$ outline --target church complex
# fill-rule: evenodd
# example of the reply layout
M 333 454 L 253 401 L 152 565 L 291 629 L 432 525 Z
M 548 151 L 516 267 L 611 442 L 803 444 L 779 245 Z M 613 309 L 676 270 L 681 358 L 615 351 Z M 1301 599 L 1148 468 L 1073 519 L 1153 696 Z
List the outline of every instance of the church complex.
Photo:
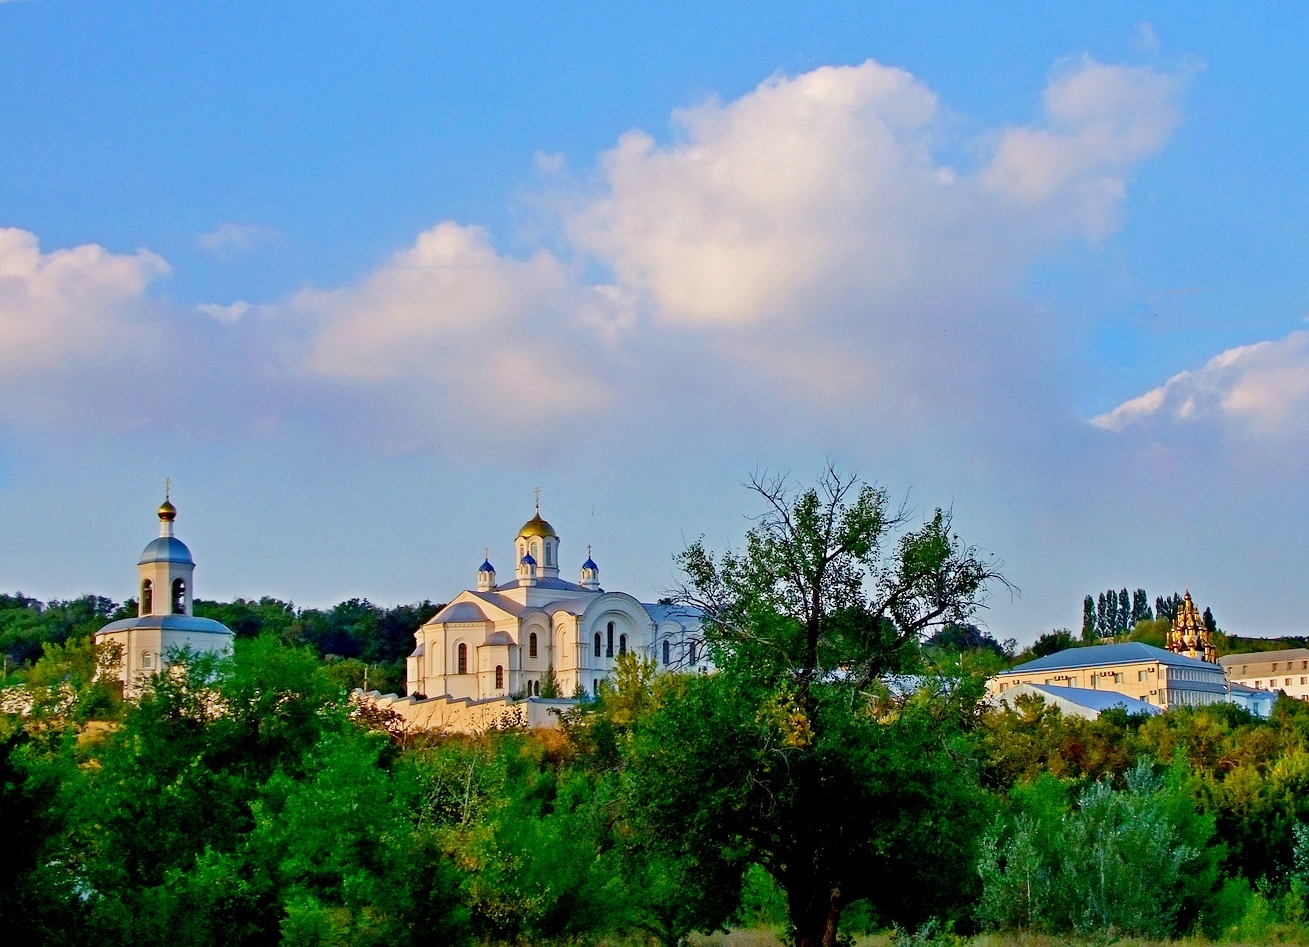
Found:
M 653 663 L 661 671 L 711 671 L 697 611 L 667 602 L 645 603 L 626 592 L 602 589 L 599 568 L 588 549 L 574 582 L 561 576 L 561 536 L 540 514 L 539 499 L 535 512 L 513 539 L 513 578 L 500 582 L 488 552 L 476 574 L 475 586 L 458 593 L 415 633 L 415 646 L 406 661 L 406 695 L 355 692 L 356 696 L 400 716 L 408 728 L 472 731 L 503 725 L 552 726 L 559 710 L 598 693 L 603 682 L 614 680 L 618 659 L 630 654 Z M 1114 705 L 1136 713 L 1231 701 L 1267 717 L 1278 692 L 1309 700 L 1309 649 L 1217 657 L 1213 641 L 1188 591 L 1180 604 L 1163 649 L 1138 642 L 1119 642 L 1072 648 L 1032 660 L 997 674 L 987 688 L 993 699 L 1009 704 L 1021 697 L 1037 697 L 1068 712 L 1091 717 Z M 136 691 L 143 676 L 161 671 L 175 652 L 224 653 L 232 649 L 233 633 L 219 622 L 194 616 L 192 604 L 195 563 L 188 547 L 173 533 L 177 510 L 167 497 L 157 511 L 161 530 L 139 557 L 137 616 L 108 623 L 94 636 L 97 644 L 116 644 L 121 651 L 120 678 L 128 695 Z

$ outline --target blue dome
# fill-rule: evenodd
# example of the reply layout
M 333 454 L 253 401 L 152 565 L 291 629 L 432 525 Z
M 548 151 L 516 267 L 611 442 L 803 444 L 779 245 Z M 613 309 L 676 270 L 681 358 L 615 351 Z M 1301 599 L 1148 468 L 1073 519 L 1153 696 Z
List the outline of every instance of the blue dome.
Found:
M 484 562 L 479 569 L 479 572 L 495 572 L 494 568 L 487 558 Z
M 176 537 L 159 537 L 145 547 L 137 565 L 160 562 L 178 563 L 195 565 L 188 547 Z
M 535 559 L 529 553 L 524 555 L 520 561 L 524 565 L 530 565 L 534 566 L 537 564 Z
M 581 568 L 585 570 L 589 570 L 598 571 L 598 565 L 589 557 L 583 564 Z

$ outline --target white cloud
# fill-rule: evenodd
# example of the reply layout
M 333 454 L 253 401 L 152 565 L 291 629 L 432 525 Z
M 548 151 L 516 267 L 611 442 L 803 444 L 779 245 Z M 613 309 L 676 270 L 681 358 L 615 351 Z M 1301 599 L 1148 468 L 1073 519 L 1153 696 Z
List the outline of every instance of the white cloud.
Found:
M 494 421 L 507 424 L 600 408 L 605 400 L 603 387 L 587 373 L 577 345 L 562 344 L 574 330 L 579 344 L 585 336 L 575 314 L 583 310 L 584 293 L 557 259 L 543 250 L 522 261 L 507 258 L 494 251 L 483 229 L 444 222 L 419 235 L 418 240 L 357 286 L 329 292 L 304 291 L 291 300 L 291 309 L 314 318 L 318 327 L 303 364 L 310 373 L 352 384 L 402 386 L 394 393 L 425 415 L 444 406 L 452 409 L 442 422 L 456 421 L 474 427 Z
M 1201 368 L 1176 374 L 1163 385 L 1126 402 L 1092 420 L 1095 427 L 1120 432 L 1134 425 L 1183 424 L 1218 421 L 1237 431 L 1256 435 L 1299 434 L 1309 429 L 1309 331 L 1295 331 L 1283 339 L 1232 348 L 1217 355 Z
M 1026 206 L 1063 203 L 1070 218 L 1093 237 L 1111 230 L 1125 187 L 1125 174 L 1131 167 L 1160 148 L 1181 120 L 1177 101 L 1180 79 L 1148 68 L 1101 64 L 1083 56 L 1052 82 L 1044 94 L 1046 121 L 1042 126 L 1012 128 L 999 135 L 994 158 L 982 177 L 986 185 Z
M 239 300 L 231 304 L 226 305 L 210 303 L 206 304 L 199 304 L 195 307 L 197 311 L 227 325 L 233 325 L 238 322 L 252 310 L 251 305 L 243 300 Z
M 1099 236 L 1109 228 L 1131 166 L 1162 145 L 1177 121 L 1177 80 L 1148 69 L 1106 66 L 1084 57 L 1061 72 L 1046 90 L 1043 122 L 994 133 L 996 156 L 982 169 L 957 169 L 939 161 L 932 150 L 948 135 L 933 93 L 907 72 L 870 61 L 858 66 L 821 68 L 796 77 L 774 77 L 733 103 L 709 102 L 674 114 L 679 140 L 664 147 L 643 131 L 628 132 L 602 159 L 603 193 L 578 207 L 567 223 L 574 242 L 611 266 L 616 283 L 642 295 L 658 320 L 679 325 L 739 325 L 778 320 L 811 323 L 833 295 L 852 292 L 890 307 L 950 285 L 970 291 L 1008 281 L 1037 251 L 1075 231 Z
M 0 367 L 9 378 L 60 367 L 73 368 L 91 362 L 105 364 L 122 358 L 130 352 L 148 357 L 155 330 L 139 316 L 147 284 L 170 270 L 164 260 L 145 249 L 133 254 L 115 254 L 94 244 L 42 253 L 35 235 L 17 228 L 0 229 Z
M 240 253 L 244 253 L 272 239 L 277 235 L 277 231 L 265 226 L 224 222 L 210 231 L 197 235 L 196 240 L 202 249 L 224 259 L 229 259 Z

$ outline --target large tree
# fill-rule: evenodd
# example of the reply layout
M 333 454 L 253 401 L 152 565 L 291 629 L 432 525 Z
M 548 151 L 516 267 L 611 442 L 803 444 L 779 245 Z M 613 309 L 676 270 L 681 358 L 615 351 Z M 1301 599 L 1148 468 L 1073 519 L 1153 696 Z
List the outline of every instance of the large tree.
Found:
M 990 583 L 1002 581 L 994 561 L 955 535 L 950 514 L 939 509 L 914 529 L 907 509 L 892 509 L 887 491 L 828 467 L 813 487 L 798 490 L 782 478 L 754 477 L 749 485 L 764 504 L 741 553 L 713 554 L 697 541 L 680 557 L 686 580 L 681 599 L 700 608 L 718 673 L 656 685 L 654 708 L 635 729 L 630 770 L 668 835 L 695 838 L 729 856 L 762 864 L 785 892 L 798 947 L 834 947 L 844 906 L 865 899 L 882 920 L 915 920 L 942 909 L 944 891 L 959 896 L 975 883 L 970 853 L 976 838 L 977 787 L 960 735 L 976 692 L 965 683 L 897 699 L 907 680 L 895 676 L 918 668 L 920 637 L 946 624 L 966 622 L 983 603 Z

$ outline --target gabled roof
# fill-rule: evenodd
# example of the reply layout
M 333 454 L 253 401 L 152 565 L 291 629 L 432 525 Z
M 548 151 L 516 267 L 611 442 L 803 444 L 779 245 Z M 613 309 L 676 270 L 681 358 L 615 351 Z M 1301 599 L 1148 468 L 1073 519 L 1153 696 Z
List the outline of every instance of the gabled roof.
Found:
M 1004 697 L 1016 697 L 1020 691 L 1035 693 L 1047 698 L 1057 706 L 1059 702 L 1065 702 L 1092 711 L 1097 714 L 1114 707 L 1121 707 L 1130 714 L 1160 714 L 1162 709 L 1141 700 L 1113 691 L 1049 685 L 1026 684 L 1005 693 Z
M 1219 663 L 1225 667 L 1246 664 L 1258 664 L 1288 660 L 1309 660 L 1309 649 L 1301 648 L 1261 652 L 1249 652 L 1227 655 L 1219 658 Z
M 484 612 L 475 603 L 465 601 L 449 604 L 429 620 L 433 623 L 462 622 L 484 622 L 489 620 Z
M 1192 668 L 1221 672 L 1218 666 L 1204 661 L 1183 656 L 1140 642 L 1127 642 L 1068 649 L 1024 663 L 1001 673 L 1001 676 L 1042 671 L 1067 670 L 1110 665 L 1149 662 L 1158 662 L 1166 666 Z

